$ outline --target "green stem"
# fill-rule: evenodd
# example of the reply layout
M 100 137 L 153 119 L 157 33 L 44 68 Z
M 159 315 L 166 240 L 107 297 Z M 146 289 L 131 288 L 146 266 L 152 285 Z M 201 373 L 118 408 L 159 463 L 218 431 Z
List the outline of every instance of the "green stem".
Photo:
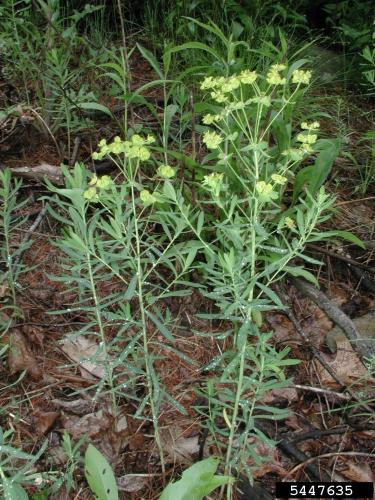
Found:
M 134 183 L 132 181 L 131 183 L 132 206 L 134 218 L 134 227 L 136 242 L 136 254 L 138 293 L 139 308 L 141 317 L 142 329 L 143 347 L 145 359 L 145 366 L 152 418 L 155 436 L 155 440 L 159 450 L 162 471 L 165 475 L 165 463 L 158 423 L 158 418 L 155 401 L 154 386 L 152 378 L 152 361 L 150 355 L 148 344 L 147 325 L 147 320 L 145 310 L 143 286 L 144 280 L 141 258 L 141 249 L 139 233 L 138 219 L 135 201 Z

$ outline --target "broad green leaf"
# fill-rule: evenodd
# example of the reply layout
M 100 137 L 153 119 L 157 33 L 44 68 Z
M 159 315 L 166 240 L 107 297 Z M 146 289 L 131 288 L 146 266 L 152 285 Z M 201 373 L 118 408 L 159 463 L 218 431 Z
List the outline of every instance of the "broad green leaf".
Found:
M 26 492 L 22 486 L 14 482 L 13 482 L 7 478 L 3 478 L 2 481 L 4 500 L 28 500 L 28 496 Z
M 168 485 L 163 492 L 159 500 L 200 500 L 220 486 L 233 482 L 234 478 L 227 476 L 221 476 L 215 475 L 219 461 L 216 457 L 210 457 L 191 466 L 183 473 L 181 479 Z
M 118 490 L 114 474 L 110 465 L 106 459 L 93 445 L 89 444 L 85 454 L 85 476 L 92 492 L 97 500 L 118 500 Z
M 309 192 L 314 195 L 325 182 L 331 170 L 333 164 L 339 152 L 339 144 L 337 140 L 333 141 L 327 140 L 320 140 L 317 144 L 319 154 L 314 164 L 306 167 L 299 171 L 295 179 L 293 195 L 293 203 L 296 202 L 304 186 L 308 187 Z
M 80 102 L 78 106 L 79 108 L 87 110 L 94 110 L 99 111 L 111 117 L 112 117 L 112 114 L 109 108 L 99 103 L 93 102 Z

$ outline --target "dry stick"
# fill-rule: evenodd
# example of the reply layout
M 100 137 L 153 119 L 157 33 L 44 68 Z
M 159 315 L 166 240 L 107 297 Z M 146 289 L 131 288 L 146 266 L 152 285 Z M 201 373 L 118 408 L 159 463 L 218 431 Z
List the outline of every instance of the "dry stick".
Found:
M 74 145 L 72 154 L 70 162 L 70 166 L 74 166 L 76 162 L 78 156 L 79 148 L 81 141 L 81 139 L 78 135 L 74 140 Z
M 282 481 L 285 482 L 287 478 L 291 476 L 295 472 L 301 468 L 310 464 L 314 461 L 321 458 L 328 458 L 340 456 L 351 456 L 353 457 L 358 456 L 370 458 L 374 459 L 375 455 L 374 454 L 361 452 L 349 451 L 344 451 L 342 452 L 336 452 L 328 453 L 312 457 L 301 463 L 297 465 L 284 477 Z
M 363 201 L 375 199 L 375 196 L 371 196 L 365 198 L 352 200 L 344 201 L 336 203 L 335 203 L 334 207 L 336 207 L 349 204 L 356 203 L 362 203 Z
M 312 344 L 303 330 L 299 322 L 289 307 L 284 311 L 284 312 L 292 323 L 295 328 L 297 332 L 302 338 L 311 351 L 314 356 L 320 363 L 335 381 L 344 389 L 346 393 L 350 395 L 352 399 L 358 402 L 360 406 L 364 408 L 372 413 L 373 411 L 369 406 L 363 403 L 359 397 L 355 394 L 344 384 L 331 367 L 322 356 L 316 347 Z M 283 303 L 287 303 L 287 301 L 280 289 L 278 285 L 275 285 L 275 288 Z
M 328 390 L 317 387 L 314 387 L 303 385 L 296 384 L 291 387 L 298 389 L 315 392 L 315 393 L 319 393 L 336 397 L 344 400 L 348 401 L 352 398 L 348 395 L 347 395 L 333 391 Z
M 375 281 L 374 279 L 370 279 L 366 275 L 366 271 L 361 270 L 354 266 L 350 269 L 358 280 L 357 288 L 360 284 L 361 285 L 374 295 L 375 295 Z
M 318 246 L 313 244 L 309 244 L 308 247 L 316 251 L 333 257 L 339 260 L 341 260 L 356 267 L 363 269 L 371 273 L 375 274 L 375 269 L 368 266 L 348 257 L 339 254 L 335 252 Z
M 332 321 L 342 329 L 354 350 L 359 354 L 362 361 L 364 357 L 368 357 L 375 354 L 375 346 L 373 341 L 362 338 L 351 319 L 340 309 L 322 292 L 312 285 L 301 279 L 297 278 L 292 278 L 292 281 L 298 289 L 304 293 L 309 298 L 321 309 L 325 312 Z
M 285 439 L 281 439 L 277 444 L 277 447 L 285 454 L 291 457 L 300 462 L 304 462 L 308 459 L 307 455 Z M 318 469 L 315 465 L 308 465 L 306 468 L 307 471 L 318 480 L 329 481 L 331 480 L 327 473 Z M 257 420 L 255 426 L 264 434 L 269 437 L 269 433 L 264 425 Z
M 28 242 L 32 235 L 32 234 L 42 221 L 47 211 L 47 205 L 41 209 L 41 210 L 33 223 L 27 231 L 22 241 L 21 245 L 23 245 Z M 26 248 L 16 256 L 13 262 L 13 266 L 15 266 L 16 267 L 19 263 L 23 254 L 26 249 Z
M 315 440 L 325 436 L 334 435 L 339 435 L 351 432 L 357 432 L 370 431 L 375 430 L 375 425 L 367 424 L 353 427 L 348 425 L 338 427 L 331 429 L 323 429 L 325 430 L 317 429 L 312 431 L 297 435 L 288 441 L 288 443 L 296 444 L 303 441 L 310 440 Z

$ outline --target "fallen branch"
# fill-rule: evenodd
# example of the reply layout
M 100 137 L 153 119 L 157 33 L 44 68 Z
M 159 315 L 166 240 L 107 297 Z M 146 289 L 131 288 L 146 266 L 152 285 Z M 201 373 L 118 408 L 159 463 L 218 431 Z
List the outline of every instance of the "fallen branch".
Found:
M 288 441 L 290 443 L 296 444 L 303 441 L 310 440 L 316 440 L 322 437 L 332 435 L 339 435 L 347 433 L 356 432 L 360 432 L 372 430 L 375 430 L 375 425 L 368 424 L 364 425 L 353 427 L 347 425 L 338 427 L 331 429 L 317 429 L 312 431 L 297 435 Z
M 353 348 L 359 355 L 363 363 L 363 358 L 368 357 L 375 354 L 375 349 L 374 342 L 370 339 L 364 339 L 357 330 L 354 324 L 349 317 L 330 300 L 325 294 L 309 283 L 299 278 L 293 278 L 292 281 L 298 289 L 302 292 L 316 304 L 321 309 L 326 313 L 328 317 L 342 329 Z
M 44 162 L 39 165 L 32 167 L 25 166 L 23 167 L 17 167 L 11 168 L 12 176 L 18 177 L 41 181 L 42 181 L 46 178 L 57 184 L 62 184 L 62 175 L 61 170 L 59 166 L 51 165 Z
M 289 306 L 282 312 L 286 314 L 289 319 L 292 323 L 298 333 L 304 341 L 306 345 L 310 350 L 313 356 L 339 385 L 353 400 L 359 403 L 359 405 L 372 413 L 373 411 L 369 406 L 364 403 L 361 399 L 346 386 L 327 362 L 322 356 L 318 349 L 312 344 L 311 344 L 310 340 L 302 328 L 299 322 L 293 313 Z M 283 293 L 281 292 L 280 287 L 276 285 L 276 290 L 281 300 L 284 304 L 288 304 L 287 300 Z
M 312 250 L 328 255 L 336 259 L 340 260 L 349 264 L 355 267 L 363 269 L 366 271 L 375 275 L 375 269 L 359 262 L 355 260 L 322 247 L 317 246 L 317 245 L 310 244 L 309 243 L 308 248 L 314 249 Z
M 277 443 L 277 447 L 286 455 L 300 462 L 306 462 L 309 457 L 295 446 L 283 438 L 282 440 Z M 307 465 L 306 469 L 316 480 L 321 481 L 330 481 L 330 476 L 322 470 L 314 465 Z M 258 429 L 270 439 L 269 433 L 264 425 L 257 420 L 256 420 L 255 424 Z

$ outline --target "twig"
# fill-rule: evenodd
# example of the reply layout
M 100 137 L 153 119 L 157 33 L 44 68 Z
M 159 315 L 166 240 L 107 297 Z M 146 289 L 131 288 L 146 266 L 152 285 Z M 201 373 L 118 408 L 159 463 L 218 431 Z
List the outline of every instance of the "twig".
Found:
M 374 269 L 370 267 L 365 264 L 363 264 L 343 255 L 341 255 L 333 251 L 318 246 L 313 244 L 309 244 L 308 247 L 318 252 L 328 255 L 352 265 L 352 266 L 360 268 L 365 270 L 371 273 L 375 274 L 375 269 Z
M 72 154 L 70 162 L 70 166 L 74 166 L 76 162 L 79 150 L 79 148 L 81 141 L 81 139 L 78 135 L 74 140 L 74 145 Z
M 364 271 L 353 266 L 351 270 L 357 279 L 359 280 L 357 286 L 361 285 L 374 295 L 375 295 L 375 281 L 366 276 L 366 271 Z
M 282 440 L 277 443 L 277 447 L 285 454 L 291 457 L 300 462 L 304 462 L 308 460 L 308 456 L 292 444 L 283 438 Z M 306 467 L 306 468 L 310 474 L 318 480 L 329 481 L 330 477 L 323 471 L 319 470 L 315 465 L 310 465 Z M 265 426 L 257 420 L 255 424 L 258 429 L 264 434 L 269 437 L 269 434 Z
M 288 441 L 290 443 L 296 444 L 303 441 L 310 440 L 316 440 L 322 437 L 332 435 L 337 435 L 344 434 L 350 432 L 361 432 L 371 430 L 375 430 L 375 425 L 367 424 L 369 425 L 356 426 L 355 428 L 348 425 L 338 427 L 331 429 L 317 429 L 312 431 L 297 435 Z
M 375 199 L 375 196 L 371 196 L 369 197 L 368 197 L 360 199 L 356 199 L 352 200 L 344 201 L 337 203 L 334 205 L 335 207 L 349 204 L 356 203 L 356 202 L 360 203 L 364 201 L 369 200 Z
M 284 312 L 292 323 L 296 330 L 305 342 L 306 346 L 308 347 L 313 355 L 325 369 L 336 382 L 343 388 L 346 393 L 350 395 L 352 399 L 358 402 L 360 406 L 364 408 L 372 413 L 373 411 L 369 406 L 363 403 L 360 398 L 355 394 L 344 384 L 331 367 L 322 356 L 318 349 L 313 345 L 311 343 L 301 326 L 299 322 L 289 307 L 284 311 Z M 278 285 L 274 286 L 283 303 L 287 303 L 287 301 L 280 289 Z
M 364 358 L 375 354 L 375 348 L 373 341 L 362 338 L 351 319 L 340 309 L 322 292 L 306 281 L 298 278 L 293 278 L 292 281 L 299 290 L 301 291 L 325 312 L 332 321 L 333 321 L 342 329 L 352 346 L 360 356 L 361 360 Z
M 32 225 L 30 226 L 22 240 L 21 246 L 22 246 L 29 241 L 33 233 L 37 228 L 42 221 L 47 211 L 47 206 L 46 204 L 41 210 Z M 12 265 L 16 267 L 19 263 L 23 254 L 26 249 L 26 248 L 18 254 L 15 258 Z
M 351 456 L 353 457 L 358 456 L 370 458 L 374 459 L 375 455 L 374 454 L 361 452 L 349 451 L 344 451 L 342 452 L 333 452 L 320 455 L 312 457 L 297 465 L 291 470 L 288 473 L 282 480 L 283 482 L 294 473 L 303 467 L 307 466 L 306 467 L 316 460 L 323 458 L 329 458 L 337 456 Z M 330 477 L 329 479 L 328 481 L 330 481 Z
M 296 384 L 291 387 L 307 391 L 317 392 L 315 393 L 320 393 L 332 396 L 348 401 L 352 398 L 348 395 L 336 392 L 321 388 L 303 385 Z

